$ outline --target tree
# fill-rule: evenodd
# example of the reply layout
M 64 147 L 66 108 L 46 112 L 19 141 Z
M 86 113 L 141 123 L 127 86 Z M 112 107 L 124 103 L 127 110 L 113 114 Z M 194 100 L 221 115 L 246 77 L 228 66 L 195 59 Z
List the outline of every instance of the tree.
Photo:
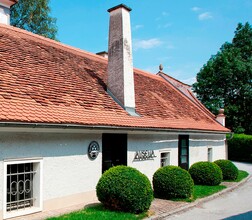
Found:
M 208 62 L 201 69 L 197 76 L 197 82 L 193 85 L 193 89 L 199 99 L 209 110 L 215 114 L 217 114 L 219 108 L 225 108 L 226 120 L 226 126 L 233 130 L 235 132 L 240 133 L 244 132 L 248 134 L 252 134 L 252 27 L 248 22 L 243 25 L 239 23 L 236 29 L 232 43 L 227 43 L 223 44 L 218 53 L 210 58 Z
M 11 19 L 10 21 L 12 26 L 18 27 L 42 36 L 52 39 L 56 39 L 57 30 L 56 23 L 56 18 L 54 18 L 50 17 L 50 13 L 51 11 L 49 5 L 49 0 L 19 0 L 17 4 L 13 5 L 11 8 Z

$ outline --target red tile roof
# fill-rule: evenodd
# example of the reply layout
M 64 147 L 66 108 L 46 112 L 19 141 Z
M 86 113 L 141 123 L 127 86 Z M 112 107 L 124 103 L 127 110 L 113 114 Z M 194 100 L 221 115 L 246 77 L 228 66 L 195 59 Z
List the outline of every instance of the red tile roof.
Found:
M 136 100 L 136 111 L 141 117 L 131 116 L 112 99 L 106 91 L 106 81 L 107 59 L 94 54 L 70 47 L 20 29 L 4 25 L 0 25 L 0 122 L 37 123 L 82 125 L 86 126 L 115 127 L 147 129 L 172 129 L 228 132 L 229 130 L 223 127 L 199 107 L 199 106 L 183 95 L 173 86 L 160 76 L 154 75 L 134 68 Z
M 159 72 L 156 74 L 162 77 L 170 83 L 176 88 L 180 91 L 192 101 L 196 104 L 207 114 L 214 119 L 217 117 L 209 111 L 195 96 L 191 90 L 192 86 L 191 86 L 180 81 L 162 72 Z

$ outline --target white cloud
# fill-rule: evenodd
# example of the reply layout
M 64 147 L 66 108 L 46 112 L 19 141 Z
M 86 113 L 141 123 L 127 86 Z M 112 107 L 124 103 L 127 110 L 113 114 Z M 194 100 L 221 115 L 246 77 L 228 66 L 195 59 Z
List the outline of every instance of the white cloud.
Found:
M 132 29 L 135 31 L 144 27 L 143 25 L 135 25 Z
M 191 10 L 195 12 L 197 12 L 201 10 L 201 8 L 194 6 L 196 7 L 192 7 Z
M 198 18 L 199 20 L 203 20 L 212 19 L 213 17 L 211 13 L 210 12 L 207 12 L 199 14 Z
M 165 29 L 170 27 L 174 24 L 170 23 L 167 23 L 163 25 L 159 24 L 157 28 L 160 29 L 164 28 Z
M 162 12 L 162 16 L 168 16 L 170 14 L 167 12 Z
M 184 82 L 186 84 L 191 85 L 195 83 L 196 81 L 196 77 L 192 77 L 184 80 L 181 81 Z
M 162 43 L 162 41 L 157 38 L 150 38 L 152 39 L 144 40 L 134 39 L 133 42 L 133 46 L 134 50 L 143 49 L 149 49 L 157 47 L 161 45 Z

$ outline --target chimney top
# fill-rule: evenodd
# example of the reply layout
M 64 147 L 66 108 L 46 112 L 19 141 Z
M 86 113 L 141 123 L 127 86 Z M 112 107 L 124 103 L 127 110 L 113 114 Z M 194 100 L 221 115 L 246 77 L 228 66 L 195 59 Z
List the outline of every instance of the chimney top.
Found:
M 119 8 L 123 8 L 130 12 L 132 9 L 124 4 L 120 4 L 107 10 L 109 13 Z
M 101 56 L 103 56 L 101 57 L 108 58 L 108 52 L 106 51 L 102 51 L 95 54 Z
M 10 24 L 10 7 L 18 2 L 18 0 L 0 0 L 0 23 L 2 23 L 8 25 Z
M 18 2 L 18 0 L 0 0 L 0 5 L 2 5 L 10 7 Z

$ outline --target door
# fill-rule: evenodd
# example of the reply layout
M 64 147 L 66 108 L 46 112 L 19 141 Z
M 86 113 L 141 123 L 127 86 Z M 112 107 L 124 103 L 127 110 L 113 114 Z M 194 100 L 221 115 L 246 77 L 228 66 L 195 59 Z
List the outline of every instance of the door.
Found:
M 188 170 L 189 168 L 189 135 L 179 135 L 179 144 L 178 149 L 179 157 L 178 159 L 179 163 L 178 163 L 181 168 Z
M 113 166 L 122 165 L 127 165 L 127 134 L 103 134 L 102 137 L 102 172 L 104 172 L 108 169 Z

